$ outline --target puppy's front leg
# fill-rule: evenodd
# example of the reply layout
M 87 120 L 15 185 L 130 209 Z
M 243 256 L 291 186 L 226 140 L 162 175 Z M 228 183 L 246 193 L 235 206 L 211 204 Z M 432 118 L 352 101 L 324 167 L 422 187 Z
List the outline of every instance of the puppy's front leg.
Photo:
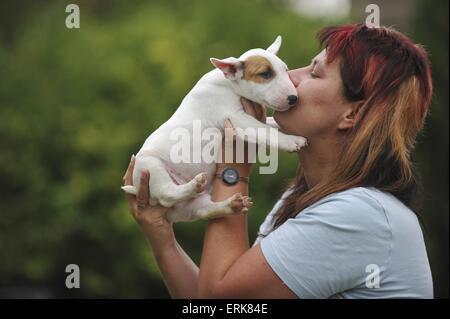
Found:
M 236 129 L 236 136 L 241 140 L 257 144 L 264 144 L 270 147 L 274 147 L 278 146 L 278 148 L 291 152 L 296 152 L 302 147 L 307 145 L 307 141 L 304 137 L 292 135 L 287 135 L 276 129 L 277 144 L 269 137 L 271 132 L 274 128 L 257 120 L 253 117 L 244 112 L 232 115 L 229 118 L 232 124 Z M 260 132 L 257 131 L 261 128 Z

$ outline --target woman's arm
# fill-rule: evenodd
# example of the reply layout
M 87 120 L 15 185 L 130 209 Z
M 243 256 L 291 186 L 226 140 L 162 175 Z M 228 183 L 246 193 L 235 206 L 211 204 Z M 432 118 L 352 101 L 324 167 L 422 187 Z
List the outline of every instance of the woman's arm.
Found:
M 221 218 L 214 219 L 209 221 L 206 229 L 200 267 L 199 284 L 199 297 L 202 298 L 214 297 L 216 285 L 221 281 L 228 270 L 237 259 L 249 249 L 248 233 L 247 228 L 247 214 L 240 214 L 238 215 L 231 215 Z M 220 179 L 216 178 L 214 185 L 212 196 L 212 201 L 220 201 L 240 192 L 244 195 L 248 195 L 248 187 L 247 183 L 241 181 L 232 186 L 226 186 Z M 239 172 L 240 176 L 249 176 L 250 172 L 250 166 L 246 164 L 236 165 L 228 165 L 226 166 L 236 168 Z
M 166 286 L 172 298 L 197 298 L 199 269 L 178 243 L 176 240 L 172 225 L 164 218 L 169 209 L 158 205 L 154 207 L 149 206 L 149 171 L 142 172 L 140 186 L 137 196 L 127 194 L 127 197 L 131 212 L 133 216 L 141 227 L 152 249 L 159 268 L 161 272 Z M 134 166 L 134 156 L 133 156 L 123 179 L 125 185 L 132 185 L 132 174 Z
M 199 298 L 296 298 L 295 294 L 288 288 L 274 272 L 265 259 L 259 245 L 249 248 L 247 225 L 247 213 L 237 215 L 231 215 L 209 221 L 206 230 L 201 261 L 198 287 L 199 291 Z M 248 195 L 248 184 L 242 181 L 233 186 L 225 185 L 218 177 L 214 182 L 212 197 L 214 201 L 223 200 L 240 191 L 243 195 Z M 241 100 L 246 112 L 261 121 L 265 121 L 265 110 L 247 100 Z M 232 167 L 238 170 L 241 176 L 249 176 L 251 171 L 251 163 L 228 163 L 226 164 L 218 164 L 218 172 L 225 167 Z
M 172 298 L 194 299 L 197 298 L 199 268 L 185 252 L 175 239 L 171 247 L 155 256 L 159 268 L 166 286 Z

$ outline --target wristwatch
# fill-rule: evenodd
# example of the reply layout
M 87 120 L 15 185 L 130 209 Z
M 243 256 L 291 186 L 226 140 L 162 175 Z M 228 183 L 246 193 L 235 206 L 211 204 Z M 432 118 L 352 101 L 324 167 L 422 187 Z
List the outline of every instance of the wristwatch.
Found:
M 233 168 L 226 168 L 221 172 L 223 173 L 218 173 L 217 172 L 216 177 L 221 178 L 224 183 L 230 186 L 234 185 L 241 181 L 248 183 L 249 181 L 249 177 L 246 177 L 240 176 L 238 170 L 237 170 Z

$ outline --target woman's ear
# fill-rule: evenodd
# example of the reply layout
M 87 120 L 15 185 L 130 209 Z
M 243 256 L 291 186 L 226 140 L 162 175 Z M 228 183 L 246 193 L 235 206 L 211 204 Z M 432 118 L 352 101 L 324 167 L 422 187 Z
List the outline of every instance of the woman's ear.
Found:
M 364 104 L 364 101 L 355 101 L 357 102 L 352 102 L 350 106 L 343 115 L 342 121 L 339 123 L 338 128 L 340 130 L 346 130 L 354 127 L 358 120 L 359 120 L 359 116 L 361 115 L 361 110 Z

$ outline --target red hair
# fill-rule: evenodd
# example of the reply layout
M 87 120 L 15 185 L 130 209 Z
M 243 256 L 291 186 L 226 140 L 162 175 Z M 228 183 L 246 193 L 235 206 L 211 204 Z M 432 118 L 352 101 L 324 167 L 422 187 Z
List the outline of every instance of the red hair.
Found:
M 344 95 L 349 101 L 363 100 L 368 94 L 382 98 L 398 88 L 401 83 L 414 76 L 419 80 L 420 98 L 418 111 L 421 118 L 425 118 L 432 96 L 432 81 L 428 58 L 426 53 L 421 46 L 414 44 L 410 39 L 399 32 L 388 28 L 370 28 L 363 24 L 353 24 L 336 27 L 329 27 L 322 30 L 317 34 L 321 47 L 327 49 L 327 62 L 332 62 L 338 57 L 342 58 L 341 67 L 341 75 L 345 90 Z

